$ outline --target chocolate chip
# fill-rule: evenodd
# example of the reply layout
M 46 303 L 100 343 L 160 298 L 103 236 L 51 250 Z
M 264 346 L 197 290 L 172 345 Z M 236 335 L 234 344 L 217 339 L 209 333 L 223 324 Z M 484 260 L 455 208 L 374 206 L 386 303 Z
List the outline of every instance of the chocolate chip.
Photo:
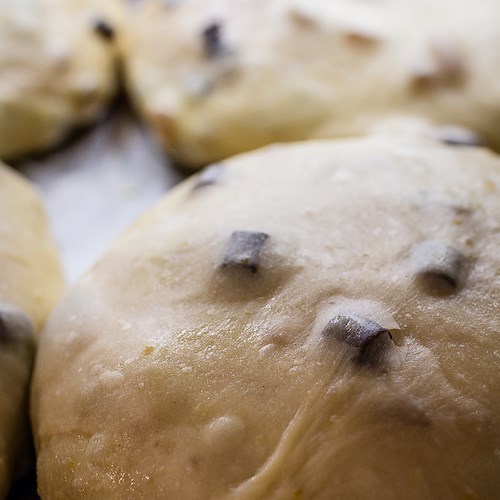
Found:
M 413 267 L 417 276 L 432 288 L 440 284 L 445 284 L 450 289 L 455 289 L 459 286 L 462 279 L 466 262 L 466 258 L 464 254 L 458 250 L 440 241 L 430 240 L 420 244 L 413 250 L 411 258 Z
M 443 139 L 442 137 L 442 142 L 448 145 L 455 146 L 465 146 L 478 147 L 482 146 L 482 143 L 480 139 L 476 138 L 472 139 L 468 139 L 452 137 L 444 137 Z
M 452 146 L 463 146 L 480 147 L 484 145 L 483 141 L 477 134 L 470 130 L 459 126 L 444 126 L 439 129 L 438 134 L 441 141 L 446 144 Z
M 14 344 L 19 340 L 32 339 L 34 334 L 31 322 L 25 314 L 19 310 L 5 303 L 0 303 L 0 347 Z
M 222 267 L 237 267 L 246 268 L 255 274 L 258 270 L 259 264 L 259 258 L 262 247 L 270 235 L 261 232 L 241 231 L 233 231 L 230 241 L 222 262 Z
M 201 34 L 202 38 L 203 48 L 205 55 L 209 58 L 215 58 L 225 53 L 224 46 L 222 40 L 222 24 L 215 21 L 208 24 L 203 30 Z
M 339 314 L 328 322 L 323 331 L 323 335 L 332 337 L 349 345 L 357 349 L 356 361 L 362 364 L 376 364 L 381 356 L 388 342 L 392 342 L 392 336 L 389 330 L 376 323 L 366 318 L 349 314 Z
M 102 37 L 106 41 L 112 41 L 115 36 L 115 32 L 113 28 L 106 21 L 102 19 L 97 19 L 94 23 L 94 29 L 95 33 Z
M 221 164 L 215 164 L 205 168 L 198 176 L 195 184 L 193 189 L 197 189 L 203 187 L 217 183 L 220 179 L 226 169 L 225 165 Z
M 324 330 L 324 333 L 331 335 L 335 338 L 343 341 L 355 347 L 360 348 L 366 347 L 370 343 L 377 337 L 383 333 L 387 333 L 391 335 L 388 330 L 376 323 L 368 319 L 351 315 L 343 315 L 339 314 L 329 321 Z

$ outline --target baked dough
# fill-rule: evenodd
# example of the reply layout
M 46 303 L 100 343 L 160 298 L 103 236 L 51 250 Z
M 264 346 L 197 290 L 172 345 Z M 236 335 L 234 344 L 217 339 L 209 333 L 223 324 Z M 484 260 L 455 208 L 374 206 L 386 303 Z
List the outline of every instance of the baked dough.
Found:
M 62 278 L 57 255 L 49 234 L 43 210 L 37 192 L 23 179 L 0 163 L 0 402 L 0 498 L 4 498 L 21 457 L 22 449 L 27 443 L 27 391 L 34 353 L 34 334 L 40 327 L 61 292 Z
M 438 135 L 440 125 L 457 125 L 471 129 L 490 146 L 500 150 L 500 57 L 496 49 L 500 44 L 500 1 L 482 0 L 480 5 L 454 0 L 230 0 L 144 0 L 133 4 L 121 44 L 129 89 L 137 107 L 156 132 L 163 145 L 185 166 L 195 168 L 231 155 L 275 142 L 365 134 L 386 119 L 398 128 L 398 123 L 411 117 L 436 123 Z
M 11 158 L 51 147 L 64 138 L 73 127 L 90 123 L 101 115 L 107 102 L 115 91 L 113 25 L 108 19 L 120 18 L 120 3 L 116 0 L 0 0 L 0 158 Z
M 500 159 L 485 149 L 448 147 L 431 140 L 379 138 L 277 145 L 215 165 L 180 185 L 150 212 L 143 216 L 65 296 L 42 333 L 32 395 L 32 415 L 38 459 L 39 492 L 46 499 L 190 498 L 277 499 L 420 499 L 495 498 L 500 488 L 500 345 L 499 330 Z

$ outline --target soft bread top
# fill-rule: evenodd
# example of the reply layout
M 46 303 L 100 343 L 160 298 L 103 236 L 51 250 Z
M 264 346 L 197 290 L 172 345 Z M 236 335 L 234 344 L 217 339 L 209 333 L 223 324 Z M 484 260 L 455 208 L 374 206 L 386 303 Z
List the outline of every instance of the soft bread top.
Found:
M 105 105 L 115 91 L 114 56 L 113 35 L 116 30 L 115 24 L 121 19 L 120 0 L 0 0 L 0 72 L 1 76 L 0 93 L 0 158 L 9 158 L 48 148 L 60 141 L 76 126 L 90 123 L 101 115 Z
M 132 4 L 126 30 L 120 38 L 129 88 L 139 109 L 152 125 L 163 144 L 183 164 L 192 168 L 247 150 L 275 142 L 362 134 L 376 128 L 424 127 L 427 119 L 437 127 L 428 133 L 446 136 L 450 142 L 476 142 L 482 139 L 500 151 L 500 89 L 497 83 L 500 72 L 500 57 L 496 49 L 500 44 L 500 1 L 481 0 L 480 4 L 461 0 L 251 0 L 184 0 L 180 1 L 144 0 Z M 477 135 L 463 130 L 455 125 L 472 129 Z
M 500 159 L 483 149 L 445 146 L 432 141 L 373 139 L 277 145 L 224 162 L 183 183 L 136 223 L 72 289 L 56 309 L 42 336 L 33 389 L 32 412 L 38 457 L 39 488 L 42 496 L 50 499 L 204 498 L 358 498 L 419 499 L 493 498 L 500 489 L 499 309 Z

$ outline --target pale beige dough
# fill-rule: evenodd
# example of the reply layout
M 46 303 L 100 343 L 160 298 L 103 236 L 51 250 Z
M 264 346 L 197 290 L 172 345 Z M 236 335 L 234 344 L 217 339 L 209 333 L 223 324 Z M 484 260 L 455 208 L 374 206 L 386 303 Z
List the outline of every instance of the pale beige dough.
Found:
M 494 499 L 500 488 L 500 343 L 499 332 L 500 159 L 485 149 L 447 147 L 433 140 L 376 138 L 277 145 L 227 161 L 183 183 L 136 223 L 70 291 L 56 309 L 42 335 L 33 386 L 31 410 L 38 456 L 37 468 L 41 495 L 47 499 L 222 499 Z M 374 340 L 357 348 L 342 340 L 341 315 L 354 318 Z M 369 358 L 368 351 L 380 346 L 379 357 Z
M 96 23 L 104 21 L 116 31 L 115 20 L 118 25 L 121 21 L 120 3 L 115 0 L 0 0 L 0 158 L 10 158 L 46 149 L 58 143 L 76 126 L 88 124 L 101 116 L 116 87 L 114 70 L 115 60 L 114 41 L 98 33 Z
M 0 498 L 4 498 L 21 459 L 23 446 L 27 444 L 27 390 L 33 359 L 35 339 L 34 335 L 40 328 L 61 292 L 62 286 L 62 277 L 56 250 L 51 238 L 40 199 L 34 188 L 17 174 L 0 163 L 0 402 Z
M 129 90 L 137 107 L 156 132 L 163 145 L 186 167 L 195 168 L 231 155 L 275 142 L 339 136 L 361 135 L 387 121 L 396 126 L 409 119 L 433 123 L 438 128 L 432 132 L 440 135 L 440 125 L 458 125 L 471 129 L 493 148 L 500 149 L 500 56 L 497 48 L 500 44 L 500 0 L 483 0 L 478 4 L 454 0 L 177 0 L 145 0 L 133 3 L 121 41 Z

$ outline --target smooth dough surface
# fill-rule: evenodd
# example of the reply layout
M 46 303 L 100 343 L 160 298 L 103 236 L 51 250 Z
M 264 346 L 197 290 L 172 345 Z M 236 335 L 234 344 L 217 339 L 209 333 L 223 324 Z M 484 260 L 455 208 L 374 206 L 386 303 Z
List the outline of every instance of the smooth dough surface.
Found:
M 62 277 L 57 254 L 49 233 L 43 209 L 38 195 L 31 184 L 0 163 L 0 499 L 5 496 L 21 456 L 23 447 L 27 442 L 27 393 L 33 358 L 35 340 L 34 335 L 40 328 L 61 292 L 62 286 Z
M 138 108 L 153 127 L 164 146 L 185 166 L 192 168 L 270 143 L 317 138 L 362 135 L 386 122 L 395 129 L 405 121 L 429 122 L 438 127 L 431 133 L 456 135 L 448 129 L 441 130 L 440 126 L 457 125 L 471 129 L 493 148 L 500 149 L 500 56 L 496 47 L 500 46 L 500 0 L 481 0 L 480 4 L 454 0 L 177 0 L 143 0 L 132 5 L 121 43 L 129 89 Z
M 46 149 L 61 141 L 75 126 L 88 124 L 98 118 L 115 90 L 114 58 L 115 52 L 112 38 L 106 30 L 106 26 L 113 27 L 113 21 L 121 19 L 120 4 L 117 0 L 0 0 L 0 158 L 10 158 Z
M 137 222 L 68 293 L 56 309 L 42 335 L 32 391 L 32 414 L 38 458 L 37 473 L 43 499 L 260 498 L 493 499 L 500 489 L 500 343 L 499 332 L 500 158 L 483 149 L 446 147 L 432 140 L 365 139 L 276 145 L 226 161 L 186 181 Z

